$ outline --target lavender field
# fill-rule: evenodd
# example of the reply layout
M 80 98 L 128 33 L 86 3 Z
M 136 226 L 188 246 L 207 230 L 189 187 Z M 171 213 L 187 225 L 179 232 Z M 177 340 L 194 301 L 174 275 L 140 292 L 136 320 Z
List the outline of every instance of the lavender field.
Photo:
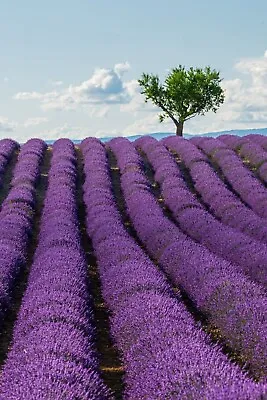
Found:
M 217 138 L 201 137 L 186 139 L 172 136 L 158 140 L 146 135 L 132 142 L 124 138 L 115 138 L 105 143 L 95 138 L 87 138 L 77 145 L 67 139 L 59 139 L 52 146 L 34 138 L 21 145 L 9 139 L 0 140 L 0 362 L 0 400 L 103 400 L 107 399 L 152 400 L 265 400 L 267 396 L 267 137 L 257 134 L 240 137 L 227 134 Z

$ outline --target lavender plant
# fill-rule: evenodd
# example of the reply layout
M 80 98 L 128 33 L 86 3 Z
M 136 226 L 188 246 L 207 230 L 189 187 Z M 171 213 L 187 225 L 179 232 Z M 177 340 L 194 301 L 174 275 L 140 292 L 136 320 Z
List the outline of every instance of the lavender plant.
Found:
M 124 398 L 135 399 L 174 399 L 197 399 L 201 398 L 214 399 L 224 396 L 229 399 L 233 396 L 237 399 L 258 399 L 264 392 L 264 386 L 255 384 L 235 365 L 229 362 L 218 346 L 214 346 L 207 335 L 194 323 L 179 296 L 175 297 L 164 275 L 143 252 L 140 247 L 126 231 L 124 227 L 113 197 L 105 150 L 102 144 L 94 139 L 87 139 L 81 146 L 84 156 L 85 170 L 84 197 L 87 210 L 87 230 L 92 240 L 100 271 L 103 296 L 112 312 L 111 329 L 114 339 L 121 352 L 125 368 L 125 379 L 126 389 Z M 127 143 L 113 141 L 108 144 L 112 149 L 117 148 L 119 165 L 131 181 L 137 169 L 138 154 L 129 154 Z M 138 216 L 144 204 L 138 195 L 139 211 L 134 209 L 134 215 Z M 138 194 L 138 189 L 131 191 L 130 185 L 125 186 L 133 196 Z M 150 235 L 150 241 L 154 244 L 154 237 Z M 148 225 L 153 226 L 154 218 Z M 90 187 L 94 188 L 91 192 Z
M 74 147 L 71 141 L 60 139 L 53 145 L 53 154 L 49 176 L 49 183 L 42 216 L 39 242 L 30 274 L 27 288 L 13 333 L 13 344 L 8 356 L 1 375 L 0 386 L 0 397 L 7 400 L 16 399 L 26 400 L 49 399 L 84 399 L 97 400 L 112 399 L 113 397 L 102 381 L 98 369 L 97 356 L 94 345 L 94 325 L 90 293 L 88 291 L 85 257 L 81 247 L 80 240 L 75 190 L 77 173 L 76 169 Z
M 246 206 L 225 184 L 219 177 L 209 164 L 207 159 L 204 155 L 194 144 L 201 143 L 203 138 L 196 138 L 188 140 L 173 140 L 173 138 L 168 138 L 162 141 L 168 148 L 176 153 L 181 159 L 189 170 L 191 177 L 193 181 L 195 190 L 200 194 L 203 201 L 209 206 L 211 210 L 223 223 L 244 233 L 257 240 L 267 244 L 267 228 L 265 223 L 265 219 L 260 217 L 251 209 Z
M 14 172 L 13 178 L 11 182 L 11 189 L 3 203 L 0 214 L 0 260 L 1 264 L 0 287 L 0 328 L 1 326 L 3 317 L 11 302 L 11 292 L 16 278 L 20 270 L 25 264 L 27 253 L 27 248 L 31 234 L 35 203 L 36 185 L 40 170 L 40 166 L 46 146 L 44 142 L 32 139 L 22 146 Z M 12 140 L 5 143 L 9 151 L 17 146 Z M 23 181 L 19 178 L 23 176 Z
M 141 161 L 131 143 L 123 138 L 117 138 L 108 143 L 110 147 L 114 152 L 121 170 L 121 183 L 129 214 L 136 230 L 140 238 L 152 256 L 156 256 L 165 271 L 176 285 L 181 285 L 195 303 L 198 308 L 203 311 L 220 330 L 222 335 L 230 346 L 240 352 L 250 364 L 252 370 L 259 376 L 264 376 L 266 372 L 267 351 L 266 344 L 266 314 L 267 300 L 264 291 L 240 273 L 228 262 L 212 253 L 205 247 L 194 242 L 180 231 L 171 221 L 167 220 L 156 200 L 148 188 L 140 187 L 139 182 L 145 181 L 141 166 Z M 126 174 L 128 164 L 130 169 L 135 168 L 135 181 L 131 185 L 133 190 L 129 189 L 130 185 Z M 158 246 L 156 254 L 155 246 Z

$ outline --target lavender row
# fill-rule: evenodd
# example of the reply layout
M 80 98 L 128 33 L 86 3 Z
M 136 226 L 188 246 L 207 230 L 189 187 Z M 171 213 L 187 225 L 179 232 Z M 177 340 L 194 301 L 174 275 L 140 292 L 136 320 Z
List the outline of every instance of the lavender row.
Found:
M 13 154 L 14 151 L 19 147 L 17 143 L 14 141 L 10 139 L 4 139 L 0 140 L 0 189 L 2 185 L 3 176 L 6 167 Z
M 233 135 L 228 135 L 231 137 L 229 138 L 225 135 L 220 136 L 217 138 L 229 147 L 239 153 L 243 159 L 248 160 L 249 164 L 256 170 L 258 175 L 265 184 L 267 183 L 267 137 L 262 135 L 252 134 L 239 138 Z
M 240 149 L 239 154 L 243 159 L 248 160 L 250 166 L 254 168 L 256 171 L 258 175 L 265 184 L 267 183 L 267 152 L 262 149 L 263 148 L 255 143 L 248 142 L 250 143 L 246 143 L 242 144 Z
M 228 147 L 233 150 L 238 150 L 242 144 L 243 143 L 248 141 L 246 137 L 247 136 L 241 137 L 236 135 L 226 134 L 225 135 L 221 135 L 216 138 L 221 141 Z
M 240 273 L 227 261 L 212 253 L 205 247 L 193 241 L 179 230 L 171 221 L 164 217 L 163 212 L 157 201 L 148 188 L 148 182 L 142 171 L 141 162 L 132 144 L 125 139 L 114 139 L 109 144 L 116 156 L 121 173 L 121 183 L 129 214 L 138 235 L 153 258 L 157 259 L 175 285 L 181 285 L 195 303 L 198 309 L 207 315 L 212 323 L 218 327 L 226 342 L 234 349 L 240 352 L 257 376 L 264 376 L 267 370 L 266 323 L 267 300 L 263 290 Z
M 267 183 L 267 139 L 265 136 L 253 134 L 242 137 L 242 138 L 231 135 L 229 139 L 226 134 L 218 137 L 218 139 L 224 143 L 228 147 L 233 150 L 237 151 L 239 155 L 243 158 L 243 162 L 248 162 L 265 184 Z
M 103 384 L 97 371 L 97 362 L 93 342 L 94 332 L 92 310 L 90 306 L 90 299 L 87 289 L 86 266 L 85 258 L 81 248 L 77 215 L 75 194 L 76 184 L 76 172 L 74 146 L 71 142 L 65 139 L 60 139 L 53 145 L 53 154 L 49 176 L 49 183 L 42 216 L 39 243 L 30 274 L 28 285 L 14 330 L 13 343 L 3 370 L 0 383 L 0 397 L 6 400 L 17 399 L 25 400 L 54 399 L 96 399 L 100 400 L 112 398 Z
M 34 212 L 36 188 L 35 187 L 40 171 L 40 166 L 44 153 L 46 145 L 40 140 L 36 139 L 32 139 L 22 146 L 14 172 L 14 175 L 11 184 L 11 189 L 3 203 L 0 215 L 0 261 L 1 265 L 0 286 L 0 327 L 6 308 L 9 307 L 11 299 L 10 294 L 16 277 L 21 268 L 26 263 L 27 247 L 32 229 L 32 225 Z
M 179 155 L 189 171 L 194 183 L 195 188 L 203 200 L 210 208 L 214 215 L 225 224 L 246 234 L 266 244 L 267 244 L 267 229 L 265 219 L 260 217 L 242 203 L 226 186 L 211 167 L 208 162 L 207 157 L 194 145 L 192 140 L 185 140 L 181 138 L 170 138 L 163 141 L 169 149 Z M 194 141 L 199 139 L 194 138 Z
M 231 148 L 233 150 L 238 151 L 243 144 L 246 143 L 252 143 L 256 144 L 260 146 L 265 150 L 267 150 L 267 137 L 263 135 L 259 134 L 250 134 L 242 137 L 235 135 L 225 134 L 227 135 L 221 135 L 217 137 L 218 139 L 227 145 L 227 147 Z
M 248 139 L 254 143 L 260 146 L 266 151 L 267 151 L 267 137 L 263 135 L 259 134 L 248 134 L 250 135 L 246 135 L 245 138 Z
M 221 141 L 219 139 L 207 138 L 197 138 L 191 139 L 204 153 L 210 156 L 217 164 L 232 187 L 240 196 L 247 205 L 256 213 L 261 217 L 267 218 L 267 192 L 264 186 L 253 174 L 249 169 L 244 166 L 242 161 L 234 151 L 230 149 Z
M 114 339 L 121 352 L 125 367 L 125 376 L 126 390 L 123 398 L 132 399 L 165 399 L 169 398 L 190 399 L 202 398 L 215 400 L 223 398 L 248 399 L 258 399 L 265 388 L 251 382 L 235 365 L 230 364 L 218 347 L 211 344 L 207 335 L 197 327 L 181 301 L 180 297 L 175 297 L 162 272 L 158 270 L 132 238 L 125 230 L 112 193 L 105 149 L 99 141 L 91 138 L 83 141 L 81 146 L 85 163 L 84 199 L 87 211 L 87 229 L 92 241 L 99 265 L 103 296 L 112 313 L 111 328 Z M 129 168 L 134 168 L 134 163 Z
M 164 200 L 183 231 L 188 235 L 205 246 L 213 252 L 234 264 L 233 266 L 250 276 L 255 281 L 267 287 L 267 246 L 255 240 L 251 240 L 247 235 L 241 233 L 230 227 L 226 226 L 211 215 L 204 208 L 197 200 L 195 196 L 189 191 L 173 158 L 162 143 L 151 137 L 143 137 L 135 142 L 137 147 L 140 147 L 146 154 L 155 172 L 155 180 L 160 184 Z M 200 162 L 195 165 L 201 167 Z
M 249 135 L 244 137 L 240 140 L 238 144 L 229 142 L 231 145 L 229 147 L 238 152 L 239 156 L 241 156 L 244 162 L 248 162 L 250 166 L 255 170 L 258 175 L 265 184 L 267 183 L 267 153 L 262 147 L 261 143 L 264 145 L 266 142 L 266 138 L 262 137 L 257 139 L 252 137 L 254 135 Z M 227 140 L 224 139 L 224 137 L 218 137 L 218 139 L 223 141 L 227 146 Z M 265 139 L 264 143 L 261 138 Z

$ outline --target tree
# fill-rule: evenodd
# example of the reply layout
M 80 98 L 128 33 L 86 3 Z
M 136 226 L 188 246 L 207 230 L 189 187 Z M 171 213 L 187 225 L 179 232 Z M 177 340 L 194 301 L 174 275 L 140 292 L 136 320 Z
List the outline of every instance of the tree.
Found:
M 221 79 L 218 71 L 212 70 L 209 66 L 204 69 L 191 67 L 187 71 L 184 66 L 179 65 L 179 67 L 172 69 L 165 80 L 164 84 L 161 84 L 157 75 L 143 73 L 142 78 L 137 81 L 142 89 L 141 93 L 145 95 L 145 102 L 150 100 L 157 106 L 162 109 L 163 113 L 159 115 L 159 121 L 162 122 L 167 118 L 171 118 L 176 127 L 176 134 L 182 137 L 184 122 L 198 115 L 202 115 L 211 110 L 216 113 L 217 110 L 224 101 L 225 96 L 223 90 L 220 86 Z

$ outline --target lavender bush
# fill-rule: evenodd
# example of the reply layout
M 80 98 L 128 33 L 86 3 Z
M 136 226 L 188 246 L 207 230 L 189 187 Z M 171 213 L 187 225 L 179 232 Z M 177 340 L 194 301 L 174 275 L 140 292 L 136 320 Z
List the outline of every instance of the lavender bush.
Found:
M 0 258 L 1 264 L 0 287 L 0 326 L 1 326 L 4 313 L 9 306 L 11 300 L 10 295 L 16 278 L 20 270 L 25 264 L 27 253 L 27 248 L 31 234 L 35 203 L 36 185 L 40 170 L 40 166 L 46 146 L 44 142 L 32 139 L 22 146 L 14 172 L 13 178 L 11 182 L 12 187 L 2 205 L 0 216 Z M 7 147 L 12 149 L 17 146 L 12 142 L 7 142 Z M 18 180 L 22 173 L 25 179 L 22 181 Z
M 126 398 L 132 399 L 177 398 L 181 399 L 196 398 L 219 399 L 224 394 L 226 398 L 259 398 L 265 387 L 251 383 L 239 369 L 228 361 L 217 346 L 212 345 L 207 335 L 194 324 L 192 318 L 185 308 L 179 296 L 174 296 L 162 272 L 155 267 L 137 244 L 126 232 L 113 198 L 105 150 L 102 144 L 88 138 L 81 146 L 84 155 L 85 167 L 84 197 L 87 210 L 87 230 L 92 239 L 94 248 L 99 264 L 103 295 L 112 312 L 111 329 L 117 345 L 121 351 L 125 367 Z M 126 146 L 122 144 L 119 163 L 126 175 L 136 169 L 137 155 L 130 157 Z M 108 143 L 113 148 L 115 142 Z M 98 213 L 101 206 L 101 219 Z M 91 184 L 95 191 L 90 191 Z
M 267 193 L 264 186 L 253 174 L 249 169 L 244 166 L 242 161 L 234 151 L 230 149 L 222 142 L 218 139 L 208 138 L 204 138 L 199 142 L 198 147 L 203 150 L 206 154 L 210 155 L 220 168 L 230 184 L 248 206 L 261 217 L 267 218 Z
M 75 194 L 76 171 L 74 145 L 68 140 L 59 139 L 53 146 L 53 154 L 49 176 L 49 183 L 42 218 L 39 242 L 30 274 L 27 288 L 13 333 L 13 344 L 3 369 L 0 384 L 0 397 L 7 400 L 20 399 L 30 400 L 45 399 L 95 399 L 100 400 L 113 398 L 99 376 L 97 358 L 94 346 L 94 326 L 91 303 L 91 297 L 88 291 L 85 258 L 81 248 Z
M 16 142 L 10 139 L 3 139 L 1 140 L 0 141 L 0 189 L 1 189 L 3 177 L 6 167 L 13 154 L 13 153 L 19 146 Z
M 148 188 L 140 187 L 138 182 L 144 182 L 144 175 L 141 168 L 141 160 L 137 157 L 137 153 L 132 144 L 124 138 L 117 138 L 108 143 L 118 159 L 118 165 L 123 166 L 125 172 L 121 176 L 121 183 L 130 217 L 139 236 L 152 256 L 157 256 L 161 265 L 176 285 L 181 285 L 195 303 L 198 308 L 208 315 L 210 319 L 220 330 L 225 339 L 231 347 L 241 352 L 244 358 L 249 362 L 254 373 L 260 376 L 265 376 L 267 366 L 266 330 L 265 320 L 267 301 L 264 291 L 240 273 L 228 262 L 212 253 L 205 247 L 194 242 L 180 231 L 173 223 L 165 218 L 157 201 Z M 135 181 L 131 184 L 135 190 L 129 190 L 130 185 L 125 174 L 127 170 L 127 160 L 129 160 L 129 169 L 135 168 Z M 256 302 L 258 305 L 257 309 L 253 309 Z M 158 247 L 155 254 L 155 246 Z
M 103 298 L 108 310 L 111 337 L 119 352 L 124 370 L 124 390 L 122 398 L 132 400 L 154 399 L 262 400 L 267 398 L 266 375 L 267 368 L 266 331 L 266 265 L 267 228 L 264 212 L 264 194 L 256 189 L 264 187 L 256 178 L 254 201 L 248 190 L 253 176 L 236 153 L 253 164 L 259 174 L 266 174 L 264 142 L 261 136 L 238 139 L 234 136 L 219 140 L 168 138 L 160 142 L 148 137 L 139 138 L 134 144 L 123 138 L 114 139 L 105 145 L 95 138 L 86 138 L 78 150 L 84 161 L 84 176 L 78 175 L 75 147 L 70 140 L 60 139 L 54 143 L 37 244 L 26 288 L 14 328 L 12 342 L 0 375 L 0 400 L 79 399 L 103 400 L 116 398 L 102 381 L 95 344 L 96 334 L 91 283 L 87 271 L 88 267 L 80 237 L 80 222 L 77 207 L 77 183 L 83 180 L 83 195 L 86 211 L 86 229 L 91 240 L 99 271 Z M 0 210 L 0 325 L 11 302 L 18 273 L 28 262 L 30 240 L 39 220 L 35 220 L 37 187 L 46 146 L 40 139 L 33 139 L 22 147 L 15 166 L 9 192 Z M 202 322 L 196 322 L 193 310 L 201 312 L 220 335 L 222 341 L 245 362 L 246 368 L 240 368 L 202 328 Z M 225 185 L 210 163 L 210 158 L 219 163 L 234 165 L 242 184 Z M 0 145 L 0 182 L 18 144 L 11 140 L 1 140 Z M 153 171 L 144 169 L 143 159 L 136 150 L 135 146 L 145 153 L 154 170 L 154 179 L 162 191 L 160 199 L 154 195 Z M 177 223 L 166 217 L 159 203 L 165 201 Z M 186 305 L 179 289 L 191 299 L 190 306 Z M 187 185 L 188 173 L 192 179 L 188 183 L 195 188 L 192 194 Z
M 242 232 L 266 244 L 267 244 L 267 229 L 265 219 L 259 216 L 249 208 L 245 206 L 243 202 L 231 191 L 228 188 L 209 164 L 207 159 L 202 162 L 197 162 L 203 153 L 192 143 L 201 143 L 203 138 L 193 138 L 188 141 L 180 138 L 169 138 L 163 141 L 169 149 L 173 151 L 184 161 L 192 151 L 196 156 L 191 158 L 191 162 L 185 164 L 189 171 L 196 190 L 201 196 L 202 200 L 209 206 L 211 211 L 225 224 Z
M 204 209 L 187 187 L 179 170 L 174 160 L 163 144 L 152 138 L 143 138 L 136 141 L 136 146 L 139 146 L 146 153 L 151 164 L 155 171 L 155 179 L 161 186 L 164 200 L 182 229 L 188 235 L 208 248 L 215 253 L 235 264 L 237 269 L 243 271 L 250 276 L 252 280 L 267 286 L 267 246 L 254 240 L 232 228 L 228 227 L 221 223 Z M 195 166 L 201 168 L 201 163 L 197 162 Z

